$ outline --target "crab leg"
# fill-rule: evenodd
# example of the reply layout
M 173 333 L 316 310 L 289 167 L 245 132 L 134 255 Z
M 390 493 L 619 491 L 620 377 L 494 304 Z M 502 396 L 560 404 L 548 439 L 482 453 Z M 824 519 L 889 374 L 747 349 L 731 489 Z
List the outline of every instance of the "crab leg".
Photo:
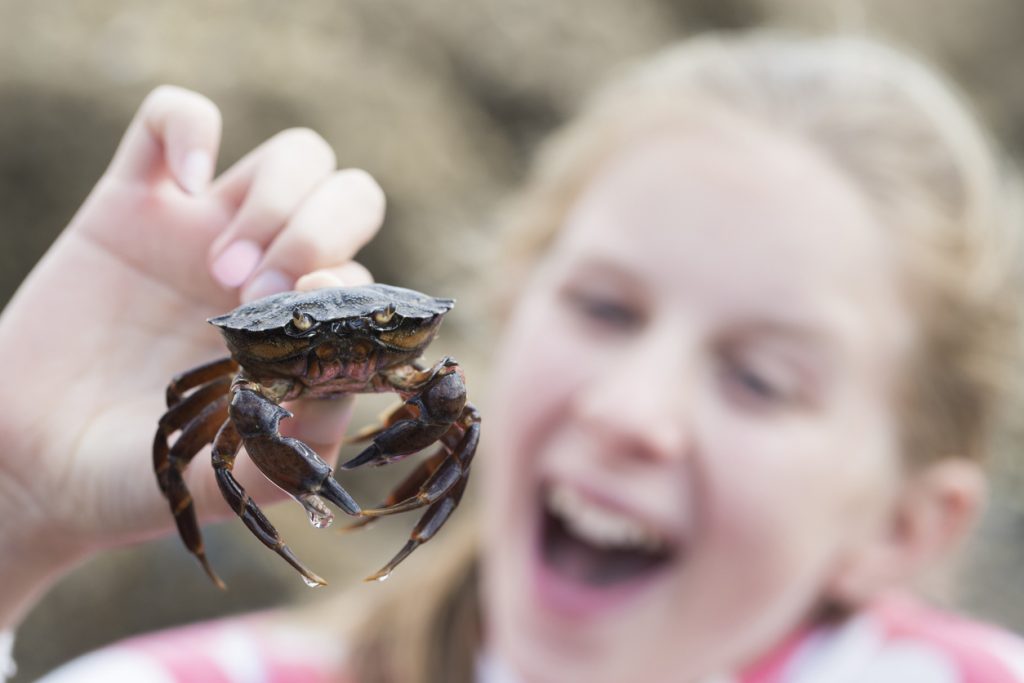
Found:
M 442 449 L 414 470 L 412 474 L 397 487 L 378 508 L 362 510 L 365 517 L 377 517 L 401 513 L 421 508 L 432 504 L 450 492 L 458 484 L 468 479 L 470 466 L 479 441 L 480 425 L 479 415 L 472 405 L 468 405 L 460 424 L 453 426 L 442 441 Z M 446 442 L 456 440 L 453 445 Z
M 220 429 L 215 440 L 212 456 L 212 461 L 218 485 L 226 501 L 255 536 L 265 545 L 276 552 L 300 573 L 308 584 L 313 586 L 326 585 L 326 581 L 303 565 L 281 538 L 278 532 L 233 476 L 232 472 L 238 451 L 242 443 L 242 438 L 231 420 L 227 420 Z
M 182 473 L 195 455 L 214 439 L 218 426 L 227 418 L 228 410 L 227 389 L 229 378 L 225 377 L 223 381 L 211 382 L 179 403 L 161 418 L 154 442 L 154 468 L 160 489 L 169 502 L 179 533 L 186 546 L 197 558 L 215 584 L 223 588 L 222 583 L 207 563 L 191 495 L 184 481 Z M 172 447 L 168 447 L 167 436 L 180 427 L 182 431 Z
M 373 437 L 371 444 L 355 457 L 342 465 L 342 469 L 352 469 L 366 464 L 383 465 L 391 463 L 424 449 L 440 439 L 461 415 L 466 405 L 466 390 L 461 369 L 453 359 L 445 358 L 430 371 L 416 374 L 427 376 L 410 379 L 395 377 L 394 382 L 400 393 L 407 397 L 406 404 L 419 410 L 416 416 L 396 420 Z M 398 411 L 391 416 L 412 415 L 411 411 Z
M 331 469 L 312 449 L 299 440 L 281 436 L 278 432 L 279 421 L 291 413 L 260 393 L 241 384 L 236 386 L 230 407 L 231 424 L 225 427 L 223 439 L 219 436 L 214 451 L 214 465 L 221 490 L 225 498 L 254 534 L 266 545 L 274 550 L 299 571 L 310 585 L 321 585 L 325 582 L 302 565 L 283 542 L 278 533 L 233 477 L 231 473 L 238 448 L 243 442 L 250 458 L 271 481 L 297 499 L 306 509 L 312 523 L 319 527 L 328 526 L 334 517 L 322 498 L 326 498 L 350 515 L 359 515 L 359 505 L 335 480 Z
M 410 419 L 415 419 L 417 413 L 414 407 L 406 403 L 401 403 L 392 407 L 380 416 L 380 424 L 376 425 L 371 425 L 350 436 L 345 438 L 343 445 L 359 443 L 373 439 L 398 421 Z
M 449 494 L 430 506 L 426 512 L 414 528 L 409 539 L 400 551 L 383 567 L 377 572 L 365 578 L 364 581 L 381 581 L 386 580 L 395 567 L 410 555 L 417 548 L 431 539 L 444 524 L 459 504 L 467 482 L 469 478 L 463 478 L 457 482 Z
M 420 494 L 420 489 L 445 462 L 451 455 L 452 451 L 458 444 L 458 440 L 451 438 L 462 436 L 461 430 L 452 429 L 441 439 L 443 447 L 422 462 L 385 497 L 375 508 L 363 510 L 362 517 L 339 531 L 346 534 L 374 523 L 380 517 L 425 506 L 434 501 L 424 501 Z M 411 501 L 423 501 L 416 505 L 407 505 Z M 468 468 L 468 463 L 463 462 L 464 468 Z M 402 503 L 402 509 L 396 509 Z
M 447 455 L 447 451 L 443 450 L 421 462 L 376 508 L 382 508 L 392 505 L 416 493 L 421 485 L 437 467 Z M 343 441 L 344 445 L 359 443 L 372 439 L 400 420 L 413 419 L 417 416 L 417 408 L 407 403 L 401 403 L 380 414 L 380 424 L 368 426 Z M 340 533 L 348 533 L 372 524 L 376 519 L 372 517 L 363 517 L 339 530 Z
M 441 449 L 412 472 L 387 498 L 382 507 L 361 512 L 365 520 L 427 507 L 405 546 L 387 565 L 367 580 L 382 580 L 415 549 L 433 537 L 446 521 L 461 499 L 470 471 L 470 465 L 479 441 L 480 417 L 476 408 L 466 402 L 466 391 L 463 374 L 456 361 L 446 357 L 428 371 L 406 367 L 394 371 L 387 379 L 405 400 L 405 404 L 392 412 L 385 418 L 383 427 L 366 432 L 361 437 L 372 438 L 372 443 L 359 455 L 342 465 L 343 470 L 367 464 L 382 465 L 395 461 L 440 441 Z M 360 519 L 351 529 L 369 524 Z
M 172 378 L 166 390 L 166 403 L 169 409 L 180 403 L 184 394 L 191 389 L 226 375 L 233 375 L 238 369 L 238 364 L 230 357 L 226 357 L 195 367 Z
M 449 455 L 448 449 L 440 449 L 437 453 L 424 460 L 404 479 L 396 486 L 374 510 L 382 510 L 417 495 L 421 486 Z M 384 514 L 373 516 L 364 516 L 340 530 L 341 533 L 347 533 L 368 526 Z M 368 511 L 364 509 L 363 514 L 365 515 Z

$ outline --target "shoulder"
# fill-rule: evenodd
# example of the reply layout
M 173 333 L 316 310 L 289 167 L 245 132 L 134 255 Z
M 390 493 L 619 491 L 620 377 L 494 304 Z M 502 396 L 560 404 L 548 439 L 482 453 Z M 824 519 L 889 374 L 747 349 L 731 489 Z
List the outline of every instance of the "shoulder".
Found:
M 344 651 L 339 642 L 316 631 L 313 625 L 305 626 L 271 612 L 253 615 L 229 618 L 161 631 L 125 640 L 72 661 L 40 679 L 40 683 L 88 683 L 95 681 L 135 680 L 156 683 L 229 683 L 258 680 L 273 683 L 344 681 Z
M 906 681 L 921 683 L 1024 683 L 1024 641 L 1009 632 L 931 607 L 904 596 L 890 596 L 839 626 L 813 631 L 795 655 L 784 681 L 791 683 L 838 680 L 877 683 L 902 683 Z

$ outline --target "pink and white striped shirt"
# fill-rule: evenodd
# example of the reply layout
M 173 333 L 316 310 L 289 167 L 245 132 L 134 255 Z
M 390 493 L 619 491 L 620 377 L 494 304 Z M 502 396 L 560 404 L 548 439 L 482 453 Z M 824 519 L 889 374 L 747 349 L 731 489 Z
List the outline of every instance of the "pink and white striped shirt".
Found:
M 907 597 L 889 596 L 842 623 L 810 629 L 791 636 L 743 672 L 717 677 L 705 683 L 1024 683 L 1024 641 L 1005 631 L 929 607 Z M 336 683 L 344 681 L 344 651 L 335 640 L 309 626 L 289 625 L 269 614 L 216 621 L 133 638 L 75 660 L 41 679 L 39 683 L 81 683 L 129 681 L 156 683 Z M 496 657 L 484 655 L 478 661 L 477 676 L 478 683 L 516 683 L 516 678 Z

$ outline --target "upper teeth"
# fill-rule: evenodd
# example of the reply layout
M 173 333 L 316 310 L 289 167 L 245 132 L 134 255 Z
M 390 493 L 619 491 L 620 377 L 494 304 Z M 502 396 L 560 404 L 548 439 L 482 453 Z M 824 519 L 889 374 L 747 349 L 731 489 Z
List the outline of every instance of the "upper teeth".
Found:
M 666 549 L 665 539 L 649 526 L 636 519 L 594 503 L 583 496 L 575 489 L 562 484 L 555 484 L 548 488 L 547 504 L 550 512 L 561 519 L 568 529 L 583 540 L 602 548 L 625 549 L 641 549 L 648 552 L 658 552 Z

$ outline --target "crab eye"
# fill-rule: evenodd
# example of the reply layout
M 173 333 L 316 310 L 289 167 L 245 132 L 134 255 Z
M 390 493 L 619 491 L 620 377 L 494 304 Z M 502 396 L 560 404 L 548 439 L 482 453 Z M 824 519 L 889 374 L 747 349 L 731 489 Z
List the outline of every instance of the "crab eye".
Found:
M 300 331 L 307 331 L 313 324 L 313 320 L 311 316 L 302 312 L 298 309 L 294 309 L 292 316 L 292 323 L 295 328 Z
M 374 312 L 372 316 L 375 323 L 379 325 L 384 325 L 391 321 L 396 311 L 394 304 L 389 304 L 386 308 Z

